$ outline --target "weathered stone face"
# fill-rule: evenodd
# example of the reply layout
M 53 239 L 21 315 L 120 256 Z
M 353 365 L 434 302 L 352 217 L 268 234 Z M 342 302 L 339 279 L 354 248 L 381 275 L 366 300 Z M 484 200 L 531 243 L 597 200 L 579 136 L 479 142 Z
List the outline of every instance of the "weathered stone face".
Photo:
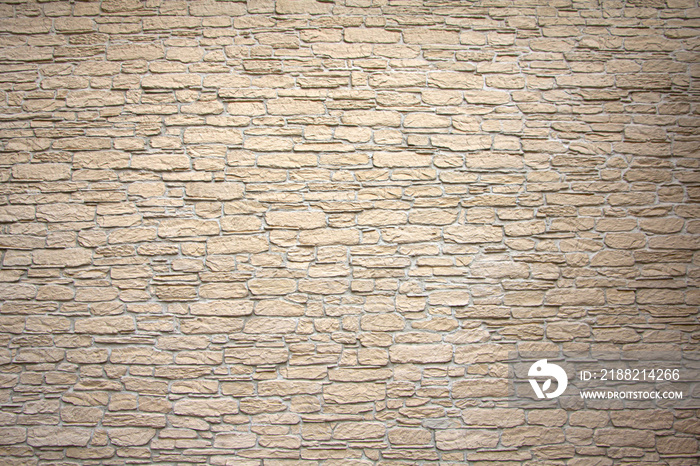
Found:
M 26 1 L 0 2 L 0 108 L 0 465 L 195 464 L 258 466 L 343 466 L 448 464 L 689 465 L 698 458 L 698 410 L 670 403 L 580 405 L 552 401 L 536 409 L 504 402 L 510 391 L 506 362 L 513 351 L 564 354 L 624 351 L 697 351 L 700 261 L 700 145 L 698 141 L 698 2 L 694 0 L 640 0 L 621 2 L 346 0 L 164 0 Z

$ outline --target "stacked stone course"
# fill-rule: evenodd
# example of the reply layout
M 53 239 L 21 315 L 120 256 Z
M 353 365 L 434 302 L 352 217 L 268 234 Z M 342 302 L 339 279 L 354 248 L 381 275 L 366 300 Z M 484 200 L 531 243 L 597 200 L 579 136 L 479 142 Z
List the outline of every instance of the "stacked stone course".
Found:
M 0 412 L 0 463 L 4 465 L 187 464 L 259 466 L 470 465 L 697 465 L 699 425 L 697 404 L 600 402 L 589 406 L 547 400 L 533 410 L 507 404 L 509 354 L 515 351 L 565 355 L 573 352 L 634 350 L 679 352 L 697 350 L 700 261 L 698 99 L 700 9 L 695 0 L 324 0 L 175 1 L 162 0 L 40 1 L 7 0 L 0 4 Z

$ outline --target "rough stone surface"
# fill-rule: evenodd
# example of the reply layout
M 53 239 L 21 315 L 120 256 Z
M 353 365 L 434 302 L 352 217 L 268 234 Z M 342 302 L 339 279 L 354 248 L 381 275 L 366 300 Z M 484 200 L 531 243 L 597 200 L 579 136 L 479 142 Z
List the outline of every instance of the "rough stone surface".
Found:
M 190 464 L 257 466 L 482 465 L 697 465 L 699 428 L 697 402 L 591 402 L 585 407 L 560 398 L 537 405 L 509 405 L 508 356 L 514 350 L 562 355 L 626 349 L 652 352 L 697 350 L 700 267 L 699 23 L 698 0 L 557 1 L 319 0 L 122 0 L 64 1 L 10 0 L 0 5 L 0 465 Z

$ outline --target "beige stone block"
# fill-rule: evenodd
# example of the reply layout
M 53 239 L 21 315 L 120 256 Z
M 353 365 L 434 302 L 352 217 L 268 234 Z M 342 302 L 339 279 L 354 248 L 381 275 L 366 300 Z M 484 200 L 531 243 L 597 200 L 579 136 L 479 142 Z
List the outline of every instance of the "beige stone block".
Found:
M 214 237 L 207 240 L 207 252 L 212 255 L 221 254 L 253 254 L 263 252 L 269 250 L 269 245 L 267 239 L 262 236 L 232 235 L 225 235 L 227 236 Z
M 386 396 L 386 385 L 378 383 L 343 383 L 337 382 L 323 387 L 323 398 L 326 403 L 348 404 L 369 402 L 383 400 Z
M 637 303 L 642 304 L 658 304 L 662 305 L 681 304 L 685 302 L 684 292 L 682 290 L 668 289 L 657 289 L 651 288 L 649 289 L 643 289 L 637 290 Z
M 271 115 L 303 115 L 322 114 L 326 112 L 323 102 L 311 100 L 304 100 L 289 98 L 280 98 L 278 99 L 268 100 L 266 104 L 268 113 Z
M 275 9 L 277 14 L 308 14 L 313 15 L 326 14 L 330 13 L 333 6 L 333 4 L 319 2 L 315 0 L 277 0 L 275 3 Z
M 389 430 L 388 435 L 389 442 L 393 445 L 404 447 L 414 446 L 415 447 L 423 447 L 432 443 L 432 435 L 430 431 L 426 429 L 416 428 L 397 427 Z
M 256 217 L 244 215 L 229 215 L 220 219 L 219 221 L 222 231 L 226 232 L 245 233 L 250 233 L 259 232 L 262 228 L 262 220 Z
M 433 363 L 442 363 L 451 361 L 453 357 L 453 346 L 444 344 L 433 344 L 431 345 L 392 345 L 389 350 L 390 360 L 394 363 L 416 363 L 420 364 Z
M 455 363 L 460 364 L 469 364 L 508 361 L 510 352 L 514 351 L 514 347 L 509 345 L 493 343 L 479 343 L 455 348 Z
M 205 399 L 183 399 L 175 402 L 173 412 L 178 415 L 199 417 L 212 416 L 220 416 L 228 414 L 238 414 L 238 401 L 225 398 L 220 398 L 212 397 Z
M 401 114 L 394 111 L 377 111 L 355 110 L 343 112 L 341 119 L 343 124 L 355 126 L 368 126 L 372 127 L 379 126 L 398 127 L 401 123 Z
M 472 73 L 443 71 L 441 72 L 432 72 L 428 73 L 428 86 L 443 89 L 458 89 L 462 90 L 467 89 L 482 89 L 484 85 L 483 77 Z
M 143 77 L 141 81 L 141 86 L 144 88 L 167 89 L 182 89 L 192 87 L 200 87 L 202 83 L 200 75 L 185 73 L 165 73 L 167 74 L 148 75 Z
M 461 44 L 466 45 L 486 45 L 486 35 L 482 33 L 469 30 L 471 31 L 465 31 L 460 34 L 459 39 Z
M 639 35 L 636 36 L 625 38 L 624 45 L 627 50 L 633 51 L 654 52 L 652 51 L 665 52 L 676 50 L 678 46 L 677 42 L 670 40 L 663 36 L 659 35 Z
M 506 236 L 532 236 L 545 233 L 546 229 L 546 223 L 543 221 L 530 221 L 526 222 L 515 222 L 505 225 L 504 229 Z
M 128 427 L 124 428 L 117 428 L 109 429 L 108 432 L 109 438 L 113 445 L 123 447 L 139 446 L 148 444 L 155 435 L 156 431 L 155 429 L 145 428 L 133 428 Z
M 0 21 L 0 31 L 16 34 L 35 34 L 48 33 L 51 29 L 51 18 L 21 17 L 18 18 L 5 18 Z M 57 20 L 60 28 L 60 20 Z
M 284 411 L 288 408 L 282 401 L 274 399 L 267 400 L 256 398 L 245 398 L 240 401 L 239 406 L 241 412 L 243 413 L 256 415 L 263 413 L 271 413 Z
M 217 301 L 199 302 L 189 304 L 190 313 L 194 315 L 239 317 L 252 314 L 253 310 L 253 303 L 246 301 L 238 301 L 221 300 Z
M 353 143 L 367 142 L 371 139 L 372 131 L 368 128 L 350 127 L 340 126 L 335 129 L 334 135 L 336 139 L 346 140 Z
M 195 219 L 166 219 L 161 221 L 158 227 L 158 236 L 162 238 L 195 237 L 217 235 L 219 234 L 219 226 L 218 222 Z
M 508 396 L 508 382 L 503 379 L 481 378 L 475 378 L 473 379 L 465 379 L 454 382 L 452 392 L 452 396 L 456 398 L 475 398 L 498 397 L 503 397 Z
M 389 243 L 413 243 L 430 242 L 438 240 L 441 235 L 441 230 L 436 227 L 410 226 L 401 227 L 382 229 L 381 232 L 382 238 Z
M 677 455 L 693 455 L 697 453 L 698 449 L 698 442 L 695 438 L 683 437 L 673 438 L 675 437 L 661 437 L 657 439 L 657 449 L 660 454 Z
M 436 447 L 440 450 L 471 450 L 485 448 L 493 448 L 499 443 L 499 433 L 495 431 L 467 429 L 448 429 L 435 431 L 435 437 Z
M 620 249 L 639 249 L 644 247 L 646 243 L 646 236 L 641 233 L 608 233 L 605 238 L 605 244 L 611 248 Z
M 604 305 L 605 301 L 605 296 L 602 290 L 596 289 L 570 289 L 562 288 L 547 291 L 545 295 L 545 304 L 552 305 L 559 305 L 582 306 L 590 305 L 597 306 Z
M 172 383 L 171 388 L 172 393 L 183 394 L 214 394 L 218 393 L 219 384 L 217 381 L 205 380 L 191 380 L 189 381 L 176 381 Z
M 169 171 L 186 170 L 190 168 L 190 159 L 185 155 L 135 155 L 131 157 L 131 168 L 136 169 L 159 171 Z
M 53 348 L 21 348 L 14 359 L 14 363 L 28 363 L 32 364 L 53 363 L 61 361 L 64 356 L 64 350 Z
M 649 448 L 655 446 L 655 436 L 653 431 L 621 428 L 599 428 L 594 433 L 594 440 L 596 445 L 602 446 L 625 447 L 632 447 Z
M 433 135 L 430 139 L 432 144 L 437 147 L 446 148 L 455 151 L 473 151 L 490 149 L 492 145 L 492 137 L 488 135 Z
M 451 123 L 449 118 L 447 117 L 436 115 L 429 113 L 412 113 L 406 115 L 404 119 L 404 127 L 409 128 L 434 128 L 449 127 Z
M 525 446 L 562 443 L 565 439 L 564 431 L 559 427 L 522 426 L 521 426 L 504 429 L 501 437 L 501 443 L 506 446 L 516 446 L 520 447 Z
M 250 396 L 254 395 L 255 389 L 253 383 L 247 382 L 220 382 L 221 390 L 222 394 L 226 395 L 230 395 L 235 397 L 246 396 Z M 262 401 L 257 399 L 253 399 L 253 401 Z M 245 412 L 250 412 L 247 410 L 242 410 Z
M 655 429 L 653 430 L 669 429 L 672 427 L 674 419 L 672 413 L 662 410 L 635 409 L 627 411 L 615 411 L 610 413 L 610 419 L 614 427 L 623 427 L 636 428 L 643 427 L 646 429 Z
M 445 225 L 457 222 L 458 212 L 455 210 L 439 209 L 421 209 L 415 208 L 409 212 L 409 223 L 429 225 Z
M 312 50 L 314 55 L 323 56 L 327 56 L 336 59 L 355 59 L 369 57 L 371 54 L 372 48 L 372 44 L 355 44 L 333 43 L 317 43 L 312 45 Z M 291 2 L 296 0 L 287 0 Z
M 449 226 L 444 228 L 444 235 L 446 241 L 465 244 L 492 242 L 500 242 L 503 237 L 503 233 L 500 227 L 494 226 L 461 225 L 459 226 Z
M 321 228 L 323 229 L 305 230 L 299 232 L 298 240 L 300 244 L 305 245 L 323 246 L 332 245 L 351 245 L 358 244 L 360 241 L 359 231 L 354 229 Z
M 393 313 L 391 314 L 372 314 L 364 315 L 361 319 L 361 326 L 362 330 L 369 331 L 387 332 L 388 331 L 399 331 L 404 329 L 405 325 L 404 319 L 398 314 Z
M 273 152 L 283 152 L 292 150 L 294 145 L 292 141 L 288 139 L 277 137 L 273 137 L 261 136 L 257 137 L 247 136 L 242 146 L 246 149 L 254 151 Z M 280 166 L 278 165 L 271 165 L 265 164 L 262 166 Z
M 369 85 L 376 88 L 383 88 L 394 89 L 408 87 L 424 87 L 426 82 L 425 74 L 415 73 L 397 72 L 399 73 L 380 73 L 372 74 L 369 78 Z
M 473 90 L 473 91 L 464 91 L 464 98 L 469 104 L 486 105 L 500 105 L 508 103 L 510 101 L 510 97 L 507 92 L 495 91 L 481 91 Z
M 258 166 L 262 167 L 283 168 L 295 168 L 314 167 L 318 165 L 318 156 L 313 153 L 263 153 L 258 156 Z M 283 146 L 291 148 L 292 142 L 281 138 L 257 138 L 250 144 L 255 145 L 260 145 L 261 149 L 258 150 L 271 152 L 279 150 Z
M 107 362 L 109 355 L 108 350 L 103 348 L 82 348 L 78 349 L 67 350 L 66 355 L 67 361 L 78 364 L 101 364 Z
M 266 113 L 265 105 L 260 102 L 248 102 L 243 101 L 239 102 L 231 102 L 227 104 L 227 110 L 228 114 L 233 115 L 255 116 L 262 115 Z M 207 82 L 205 77 L 205 86 Z
M 128 348 L 116 348 L 111 351 L 110 362 L 117 364 L 143 364 L 147 365 L 151 364 L 155 365 L 166 364 L 172 364 L 173 360 L 172 356 L 170 353 L 153 350 L 152 348 L 142 347 L 130 347 Z
M 374 28 L 346 28 L 343 33 L 345 41 L 351 43 L 355 42 L 370 43 L 398 43 L 402 35 L 398 32 L 385 30 L 386 29 Z
M 243 140 L 240 130 L 229 128 L 205 127 L 189 127 L 185 129 L 183 140 L 187 144 L 209 144 L 214 143 L 236 145 L 241 144 Z
M 459 91 L 441 90 L 436 90 L 426 89 L 421 92 L 421 97 L 424 103 L 430 105 L 447 106 L 458 105 L 462 103 L 463 99 L 462 95 Z
M 105 316 L 101 317 L 92 317 L 75 320 L 75 333 L 101 334 L 114 334 L 130 332 L 135 330 L 134 318 L 130 316 Z
M 36 163 L 32 164 L 17 164 L 12 167 L 12 175 L 16 180 L 33 181 L 51 181 L 66 180 L 70 179 L 71 173 L 69 165 L 60 163 Z M 85 140 L 85 144 L 78 143 L 74 146 L 69 144 L 62 144 L 54 143 L 54 148 L 58 149 L 75 150 L 80 150 L 89 149 L 94 145 L 88 142 L 89 138 L 81 138 Z M 108 143 L 105 148 L 109 147 Z
M 320 211 L 270 211 L 265 214 L 265 222 L 271 227 L 294 229 L 309 229 L 322 228 L 326 226 L 326 216 L 324 212 Z
M 357 224 L 362 226 L 366 225 L 371 226 L 375 226 L 398 225 L 405 224 L 407 220 L 407 216 L 406 212 L 386 210 L 364 210 L 357 215 Z
M 91 436 L 91 431 L 88 429 L 73 427 L 39 426 L 35 427 L 29 427 L 27 431 L 27 442 L 30 446 L 37 447 L 54 447 L 77 446 L 87 446 Z
M 150 242 L 156 239 L 157 233 L 155 228 L 132 228 L 130 229 L 124 229 L 114 230 L 110 233 L 108 242 L 111 244 L 116 244 Z
M 0 294 L 4 300 L 21 300 L 34 298 L 37 294 L 36 286 L 30 285 L 10 283 L 2 283 L 0 286 Z
M 488 262 L 481 262 L 471 265 L 470 270 L 472 276 L 481 278 L 514 279 L 519 279 L 528 278 L 530 275 L 530 270 L 527 264 L 501 261 L 490 261 Z
M 66 424 L 77 425 L 94 426 L 98 424 L 102 418 L 102 410 L 98 408 L 90 407 L 65 406 L 61 410 L 61 420 Z
M 306 293 L 327 295 L 336 294 L 343 294 L 349 289 L 349 281 L 342 279 L 319 279 L 313 280 L 300 280 L 299 285 L 299 291 Z
M 244 333 L 261 334 L 281 334 L 292 333 L 295 331 L 297 324 L 295 320 L 290 319 L 266 317 L 255 317 L 247 321 L 243 329 Z
M 17 46 L 19 47 L 4 47 L 0 52 L 0 58 L 4 60 L 15 61 L 22 61 L 26 62 L 51 60 L 53 57 L 53 52 L 51 47 Z
M 59 316 L 30 316 L 26 318 L 25 328 L 27 332 L 36 333 L 57 333 L 69 331 L 71 322 L 67 318 Z
M 410 152 L 406 151 L 390 152 L 381 151 L 373 153 L 372 160 L 375 167 L 404 167 L 409 168 L 430 166 L 433 158 L 428 154 Z
M 258 383 L 258 395 L 263 396 L 278 396 L 301 395 L 305 395 L 318 394 L 322 392 L 322 385 L 318 382 L 301 381 L 279 380 L 270 380 L 266 381 L 262 381 Z
M 181 331 L 186 334 L 223 334 L 239 332 L 243 329 L 244 322 L 243 319 L 231 317 L 197 317 L 190 319 L 180 319 L 180 327 Z
M 70 301 L 75 295 L 72 287 L 59 285 L 45 285 L 40 287 L 36 295 L 36 299 L 39 301 Z
M 425 45 L 430 44 L 460 44 L 460 36 L 458 32 L 441 29 L 413 28 L 408 28 L 403 31 L 404 42 L 408 44 L 421 44 Z
M 0 222 L 5 223 L 12 223 L 24 220 L 33 220 L 35 217 L 35 207 L 31 206 L 13 205 L 0 206 Z
M 0 316 L 0 331 L 8 333 L 22 333 L 24 329 L 25 323 L 25 318 L 20 316 Z
M 123 105 L 125 102 L 125 98 L 123 93 L 108 91 L 88 90 L 87 90 L 69 92 L 66 98 L 66 105 L 69 107 L 93 107 L 114 106 Z
M 23 427 L 0 427 L 0 445 L 12 445 L 22 443 L 27 439 L 27 429 Z
M 384 423 L 374 422 L 342 422 L 337 425 L 333 431 L 333 438 L 340 440 L 354 440 L 375 439 L 384 437 L 386 430 Z
M 156 43 L 146 43 L 142 44 L 136 43 L 129 43 L 131 44 L 117 45 L 112 45 L 107 48 L 106 54 L 107 60 L 121 61 L 130 60 L 153 60 L 163 58 L 165 54 L 162 44 Z
M 241 449 L 254 447 L 258 438 L 255 434 L 245 433 L 239 433 L 235 432 L 231 433 L 225 433 L 217 433 L 214 438 L 214 448 L 233 449 Z
M 589 337 L 591 332 L 589 326 L 582 322 L 551 322 L 547 324 L 546 331 L 547 337 L 553 341 L 569 341 L 581 338 L 585 338 Z
M 185 192 L 188 197 L 199 200 L 219 200 L 217 201 L 238 199 L 242 197 L 244 188 L 241 183 L 226 182 L 214 183 L 194 182 L 196 183 L 187 183 L 185 186 Z
M 259 279 L 253 279 L 248 282 L 248 287 L 253 295 L 285 295 L 294 292 L 297 286 L 295 280 L 279 278 L 277 279 L 270 278 L 270 279 L 261 278 Z
M 77 267 L 90 264 L 92 257 L 91 250 L 79 248 L 69 248 L 67 249 L 43 249 L 33 251 L 33 261 L 37 266 L 48 267 Z
M 197 102 L 181 107 L 180 110 L 182 114 L 205 115 L 218 115 L 224 112 L 224 108 L 223 104 L 217 101 L 213 101 L 211 102 Z M 172 145 L 174 147 L 179 147 L 179 140 L 174 138 Z M 207 120 L 211 122 L 216 121 L 221 121 L 211 118 Z M 197 139 L 190 134 L 187 139 Z M 153 138 L 150 143 L 153 147 Z M 230 125 L 235 127 L 235 124 Z
M 462 418 L 466 425 L 477 427 L 501 428 L 512 427 L 525 424 L 525 418 L 524 411 L 520 409 L 508 408 L 472 408 L 462 410 Z
M 287 348 L 244 348 L 229 348 L 225 350 L 225 361 L 228 363 L 251 365 L 257 365 L 278 364 L 287 362 L 289 356 Z
M 296 317 L 304 315 L 305 309 L 303 305 L 280 300 L 267 299 L 259 301 L 255 304 L 255 315 L 272 316 Z
M 630 252 L 622 251 L 603 250 L 595 254 L 591 260 L 591 265 L 595 267 L 621 267 L 634 265 L 634 257 Z
M 429 302 L 433 305 L 456 306 L 465 306 L 469 304 L 470 300 L 470 295 L 468 291 L 452 291 L 447 290 L 443 291 L 434 291 L 429 294 Z
M 645 231 L 660 234 L 668 234 L 677 233 L 682 230 L 684 223 L 683 219 L 675 218 L 664 218 L 660 219 L 652 218 L 645 218 L 640 221 L 640 228 Z

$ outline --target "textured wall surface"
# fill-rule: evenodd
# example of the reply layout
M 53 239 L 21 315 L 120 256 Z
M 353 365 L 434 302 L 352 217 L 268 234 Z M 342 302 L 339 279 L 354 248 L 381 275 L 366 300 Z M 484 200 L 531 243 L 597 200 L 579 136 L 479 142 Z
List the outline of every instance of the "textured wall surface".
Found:
M 699 412 L 651 401 L 626 410 L 619 402 L 591 408 L 551 400 L 529 410 L 502 401 L 508 390 L 508 351 L 671 350 L 697 349 L 700 261 L 698 105 L 700 9 L 694 0 L 568 1 L 265 0 L 225 1 L 106 0 L 37 2 L 5 1 L 0 4 L 0 253 L 0 462 L 4 465 L 148 464 L 317 465 L 422 464 L 697 465 Z

